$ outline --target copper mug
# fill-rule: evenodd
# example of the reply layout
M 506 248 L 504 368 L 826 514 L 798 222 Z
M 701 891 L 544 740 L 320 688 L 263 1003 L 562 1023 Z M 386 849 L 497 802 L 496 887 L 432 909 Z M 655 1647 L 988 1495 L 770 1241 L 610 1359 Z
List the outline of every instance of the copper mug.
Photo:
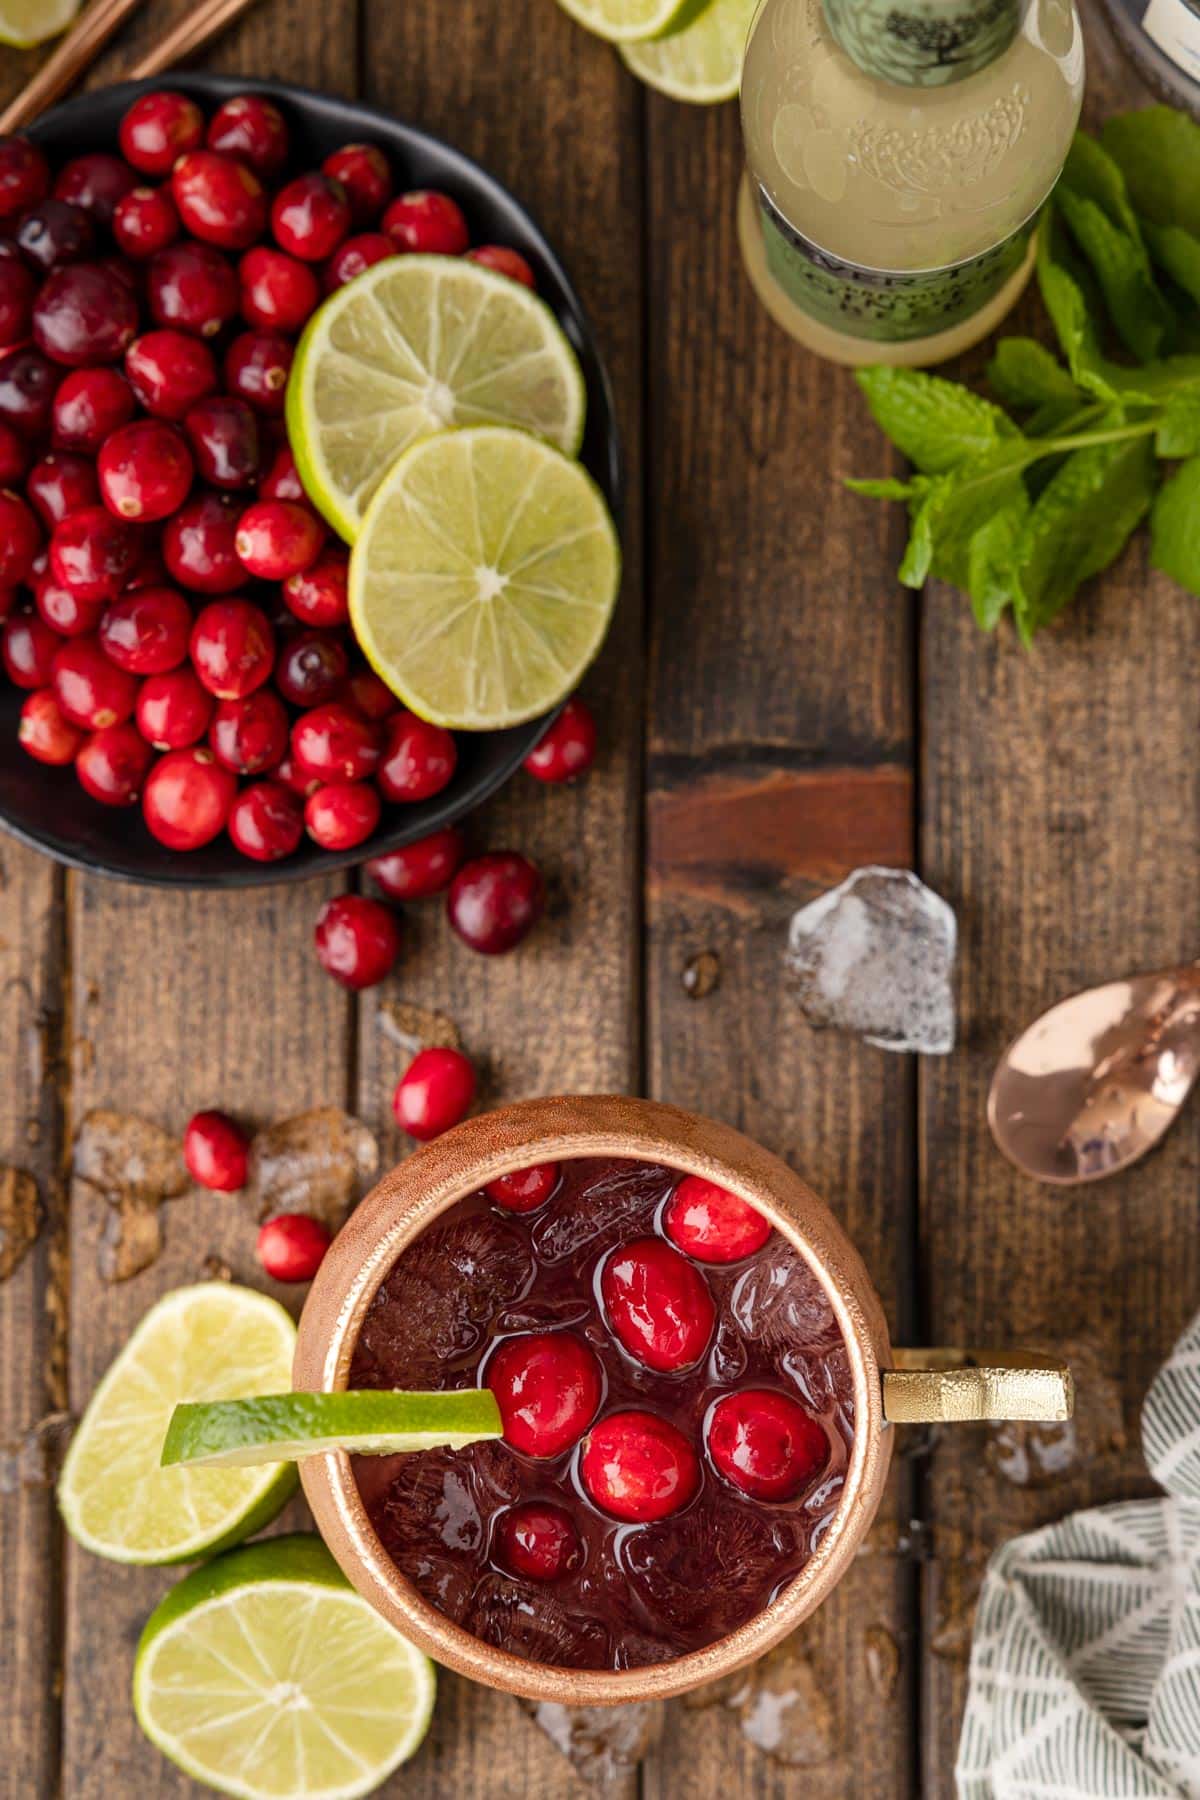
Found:
M 383 1178 L 340 1232 L 316 1276 L 301 1318 L 294 1367 L 296 1388 L 324 1392 L 345 1387 L 357 1336 L 370 1301 L 399 1254 L 448 1207 L 495 1179 L 537 1162 L 620 1157 L 660 1163 L 716 1182 L 755 1205 L 805 1257 L 827 1293 L 847 1346 L 854 1379 L 855 1433 L 843 1493 L 835 1518 L 809 1562 L 765 1609 L 727 1637 L 672 1661 L 621 1671 L 581 1670 L 539 1664 L 484 1643 L 442 1615 L 400 1573 L 379 1542 L 362 1503 L 347 1453 L 337 1451 L 303 1460 L 300 1477 L 318 1527 L 348 1578 L 387 1620 L 434 1659 L 463 1675 L 515 1694 L 576 1705 L 615 1703 L 677 1694 L 729 1673 L 768 1651 L 810 1615 L 847 1571 L 877 1511 L 890 1462 L 896 1423 L 1008 1419 L 1059 1421 L 1071 1416 L 1073 1393 L 1069 1370 L 1038 1354 L 892 1350 L 880 1301 L 858 1254 L 822 1200 L 783 1161 L 728 1126 L 660 1104 L 608 1095 L 531 1100 L 474 1118 L 427 1145 Z

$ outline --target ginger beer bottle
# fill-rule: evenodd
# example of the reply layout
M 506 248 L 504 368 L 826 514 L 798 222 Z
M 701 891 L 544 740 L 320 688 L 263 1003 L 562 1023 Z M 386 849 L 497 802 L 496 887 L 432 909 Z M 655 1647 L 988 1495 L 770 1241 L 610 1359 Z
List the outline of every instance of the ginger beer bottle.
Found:
M 837 362 L 926 365 L 956 354 L 991 331 L 1016 301 L 1033 267 L 1036 218 L 1061 171 L 1080 112 L 1084 73 L 1082 37 L 1074 0 L 762 0 L 752 25 L 744 62 L 741 111 L 748 167 L 739 206 L 739 231 L 749 276 L 771 315 L 802 343 Z

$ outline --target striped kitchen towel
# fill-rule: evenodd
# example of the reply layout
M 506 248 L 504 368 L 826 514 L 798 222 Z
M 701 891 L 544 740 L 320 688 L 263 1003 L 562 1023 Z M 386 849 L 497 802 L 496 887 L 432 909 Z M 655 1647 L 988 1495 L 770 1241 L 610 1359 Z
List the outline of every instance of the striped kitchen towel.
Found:
M 1150 1387 L 1142 1415 L 1143 1447 L 1149 1469 L 1166 1491 L 1164 1498 L 1089 1509 L 1006 1544 L 992 1559 L 985 1576 L 974 1629 L 968 1700 L 956 1767 L 959 1800 L 1112 1800 L 1146 1796 L 1156 1800 L 1200 1800 L 1200 1320 L 1195 1319 Z

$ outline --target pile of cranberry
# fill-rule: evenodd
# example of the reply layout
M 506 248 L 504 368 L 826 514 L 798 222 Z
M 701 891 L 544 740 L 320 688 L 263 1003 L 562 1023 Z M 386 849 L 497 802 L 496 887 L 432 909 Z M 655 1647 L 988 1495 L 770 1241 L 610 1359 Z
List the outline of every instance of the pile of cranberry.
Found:
M 410 251 L 468 256 L 532 287 L 532 270 L 513 249 L 469 246 L 466 220 L 451 197 L 426 191 L 393 196 L 390 166 L 375 145 L 345 144 L 316 169 L 283 181 L 290 139 L 282 112 L 261 94 L 228 99 L 208 121 L 187 95 L 161 90 L 140 95 L 120 122 L 120 154 L 84 153 L 53 172 L 38 146 L 23 137 L 0 138 L 0 654 L 10 681 L 26 691 L 18 733 L 26 752 L 48 765 L 72 765 L 86 794 L 112 807 L 140 803 L 149 832 L 170 851 L 195 851 L 226 831 L 240 853 L 266 863 L 294 853 L 306 832 L 324 850 L 347 851 L 372 836 L 385 804 L 427 801 L 452 779 L 457 757 L 454 735 L 407 712 L 357 655 L 347 619 L 347 552 L 330 538 L 300 483 L 282 417 L 295 339 L 321 298 L 383 258 Z M 575 701 L 526 765 L 544 780 L 566 780 L 590 762 L 595 732 Z M 446 858 L 443 840 L 408 860 L 425 892 Z

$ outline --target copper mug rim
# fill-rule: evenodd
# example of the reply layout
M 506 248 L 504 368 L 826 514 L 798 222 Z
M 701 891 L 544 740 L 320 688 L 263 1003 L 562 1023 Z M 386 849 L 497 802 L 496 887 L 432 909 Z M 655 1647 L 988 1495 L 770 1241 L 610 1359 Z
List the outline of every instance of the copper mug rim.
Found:
M 822 1200 L 786 1163 L 731 1127 L 659 1103 L 612 1096 L 570 1096 L 520 1102 L 471 1119 L 423 1147 L 381 1179 L 338 1234 L 313 1283 L 301 1317 L 294 1364 L 294 1386 L 317 1392 L 345 1387 L 364 1312 L 399 1253 L 448 1207 L 494 1179 L 531 1163 L 611 1156 L 661 1163 L 719 1182 L 757 1206 L 806 1259 L 831 1302 L 850 1360 L 854 1385 L 855 1429 L 844 1489 L 834 1518 L 809 1562 L 759 1614 L 713 1644 L 669 1661 L 625 1670 L 583 1670 L 534 1662 L 485 1643 L 451 1621 L 422 1597 L 393 1564 L 370 1523 L 346 1452 L 336 1451 L 301 1461 L 301 1480 L 318 1528 L 352 1585 L 402 1634 L 441 1664 L 480 1682 L 528 1698 L 577 1705 L 611 1704 L 678 1694 L 741 1668 L 776 1645 L 817 1608 L 845 1574 L 878 1508 L 892 1452 L 894 1420 L 932 1416 L 917 1374 L 916 1400 L 901 1387 L 885 1407 L 884 1384 L 895 1368 L 947 1367 L 962 1360 L 957 1352 L 893 1354 L 880 1300 L 859 1254 Z M 978 1399 L 948 1383 L 942 1417 L 979 1417 Z M 990 1360 L 1027 1368 L 1031 1358 Z

